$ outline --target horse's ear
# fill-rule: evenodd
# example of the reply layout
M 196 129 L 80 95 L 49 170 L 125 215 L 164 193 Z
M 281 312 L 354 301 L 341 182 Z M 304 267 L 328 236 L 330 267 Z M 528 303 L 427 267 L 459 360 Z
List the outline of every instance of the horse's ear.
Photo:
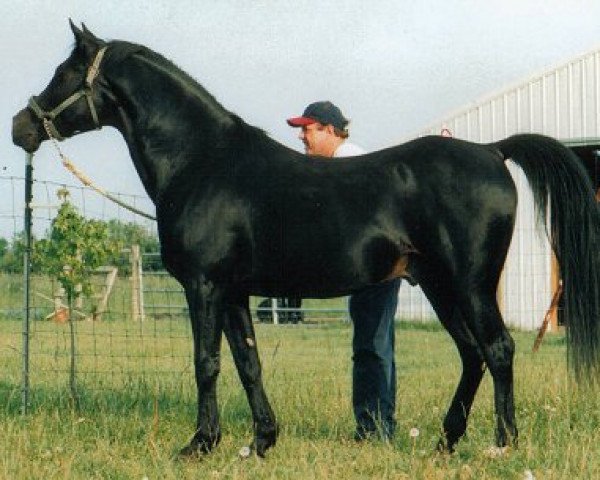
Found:
M 83 30 L 79 29 L 71 20 L 69 20 L 72 31 L 75 37 L 75 48 L 82 53 L 87 57 L 90 57 L 97 49 L 101 41 L 94 36 L 83 24 Z
M 80 41 L 83 35 L 83 33 L 73 22 L 69 17 L 69 21 L 70 27 L 75 37 L 77 44 Z
M 83 35 L 84 34 L 89 39 L 94 41 L 98 43 L 101 41 L 88 29 L 86 25 L 82 22 Z

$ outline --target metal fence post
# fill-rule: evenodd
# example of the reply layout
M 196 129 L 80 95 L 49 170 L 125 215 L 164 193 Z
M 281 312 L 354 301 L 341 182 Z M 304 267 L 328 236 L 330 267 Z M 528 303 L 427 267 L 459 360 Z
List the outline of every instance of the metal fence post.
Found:
M 22 334 L 23 348 L 22 357 L 22 404 L 21 408 L 22 414 L 28 413 L 29 395 L 29 338 L 30 316 L 30 284 L 31 254 L 32 242 L 31 237 L 32 215 L 32 204 L 33 162 L 33 154 L 29 152 L 26 156 L 25 179 L 25 199 L 24 222 L 25 245 L 23 265 L 24 267 L 24 314 Z

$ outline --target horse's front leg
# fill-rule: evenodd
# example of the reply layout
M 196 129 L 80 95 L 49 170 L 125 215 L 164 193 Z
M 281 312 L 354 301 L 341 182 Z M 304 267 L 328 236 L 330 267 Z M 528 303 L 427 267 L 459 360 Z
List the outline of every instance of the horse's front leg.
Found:
M 224 326 L 224 330 L 230 346 L 239 376 L 244 387 L 253 416 L 255 440 L 253 446 L 259 456 L 263 457 L 267 449 L 275 445 L 278 433 L 278 429 L 274 413 L 269 402 L 263 385 L 262 378 L 261 366 L 257 350 L 256 338 L 249 311 L 248 296 L 237 295 L 228 306 Z
M 181 451 L 181 455 L 192 455 L 198 453 L 208 453 L 218 444 L 221 438 L 218 411 L 216 385 L 217 379 L 220 369 L 220 346 L 222 334 L 224 311 L 224 306 L 222 290 L 201 277 L 185 283 L 184 287 L 189 308 L 194 344 L 194 361 L 198 400 L 197 427 L 193 437 L 189 444 Z

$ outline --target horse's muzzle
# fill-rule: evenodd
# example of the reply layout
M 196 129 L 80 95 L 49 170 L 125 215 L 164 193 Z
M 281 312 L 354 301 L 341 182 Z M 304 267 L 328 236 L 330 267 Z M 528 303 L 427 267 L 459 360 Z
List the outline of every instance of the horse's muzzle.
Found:
M 29 109 L 25 108 L 19 112 L 13 117 L 12 134 L 13 143 L 30 153 L 34 152 L 38 149 L 43 138 L 43 134 L 39 120 L 35 117 Z

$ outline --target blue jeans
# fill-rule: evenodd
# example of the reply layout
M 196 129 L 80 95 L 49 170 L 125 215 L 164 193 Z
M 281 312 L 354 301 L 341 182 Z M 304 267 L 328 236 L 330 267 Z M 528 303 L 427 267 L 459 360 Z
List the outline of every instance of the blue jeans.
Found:
M 352 398 L 354 415 L 357 423 L 357 436 L 361 437 L 373 433 L 381 433 L 385 438 L 393 435 L 395 427 L 396 379 L 396 371 L 394 355 L 394 320 L 398 299 L 398 293 L 401 280 L 396 279 L 388 282 L 368 287 L 352 295 L 349 304 L 349 312 L 354 325 L 353 348 L 353 393 Z

